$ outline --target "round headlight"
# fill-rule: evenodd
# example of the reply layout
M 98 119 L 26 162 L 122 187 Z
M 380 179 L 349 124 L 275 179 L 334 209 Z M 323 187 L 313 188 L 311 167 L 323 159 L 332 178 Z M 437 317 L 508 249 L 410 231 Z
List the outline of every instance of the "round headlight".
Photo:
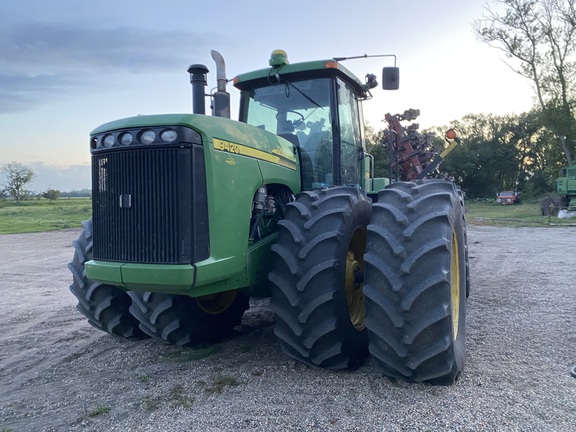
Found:
M 133 141 L 133 137 L 131 133 L 127 132 L 126 132 L 122 134 L 119 139 L 122 145 L 130 145 Z
M 144 144 L 149 144 L 153 143 L 156 137 L 155 132 L 151 130 L 146 130 L 141 133 L 140 137 L 140 141 Z
M 103 137 L 103 146 L 106 148 L 111 148 L 114 144 L 115 140 L 113 135 L 109 134 L 108 134 Z
M 166 129 L 160 134 L 160 138 L 164 141 L 170 143 L 176 140 L 177 138 L 177 132 L 172 129 Z

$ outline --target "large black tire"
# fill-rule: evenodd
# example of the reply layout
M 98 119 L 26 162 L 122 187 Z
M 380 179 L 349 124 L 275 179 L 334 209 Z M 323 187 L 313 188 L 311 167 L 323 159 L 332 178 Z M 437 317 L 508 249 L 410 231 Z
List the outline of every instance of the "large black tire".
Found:
M 456 187 L 461 208 L 462 221 L 464 236 L 465 257 L 466 269 L 466 298 L 470 297 L 471 286 L 471 282 L 469 266 L 469 251 L 467 233 L 467 227 L 465 214 L 466 214 L 463 194 L 460 185 Z
M 368 228 L 365 283 L 366 308 L 366 325 L 368 329 L 370 351 L 388 376 L 411 382 L 424 382 L 447 385 L 452 384 L 463 370 L 465 359 L 466 262 L 464 218 L 460 195 L 452 183 L 440 180 L 395 183 L 379 193 L 378 202 L 374 204 L 371 223 Z
M 271 305 L 275 316 L 274 331 L 284 352 L 298 361 L 330 369 L 356 369 L 368 355 L 368 342 L 365 327 L 365 305 L 362 288 L 366 234 L 366 228 L 370 220 L 371 203 L 362 190 L 349 187 L 336 187 L 319 191 L 301 193 L 296 200 L 288 205 L 284 219 L 278 223 L 278 239 L 271 249 L 274 253 L 272 269 L 269 275 L 271 286 Z
M 243 293 L 235 291 L 231 291 L 222 293 L 195 298 L 183 295 L 175 295 L 147 292 L 141 293 L 133 292 L 129 293 L 132 300 L 131 313 L 139 320 L 141 330 L 150 336 L 164 342 L 181 346 L 186 345 L 197 346 L 218 341 L 231 333 L 234 327 L 241 324 L 243 314 L 249 306 L 249 297 Z
M 73 260 L 67 265 L 73 276 L 73 281 L 70 286 L 70 290 L 78 300 L 77 309 L 87 318 L 89 323 L 99 330 L 129 338 L 139 339 L 147 336 L 139 328 L 139 322 L 129 311 L 131 300 L 126 292 L 115 286 L 97 283 L 86 278 L 84 264 L 92 258 L 92 220 L 83 221 L 83 230 L 77 240 L 72 243 L 75 250 Z

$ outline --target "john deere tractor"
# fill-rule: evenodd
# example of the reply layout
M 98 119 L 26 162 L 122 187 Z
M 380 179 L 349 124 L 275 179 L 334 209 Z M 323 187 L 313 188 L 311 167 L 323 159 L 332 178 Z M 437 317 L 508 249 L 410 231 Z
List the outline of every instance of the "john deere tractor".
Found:
M 561 168 L 560 175 L 556 181 L 556 191 L 561 198 L 561 208 L 566 209 L 570 212 L 576 212 L 576 164 Z
M 458 188 L 449 181 L 428 179 L 441 155 L 428 147 L 421 137 L 399 127 L 404 115 L 387 115 L 394 179 L 374 178 L 374 158 L 365 151 L 361 103 L 378 84 L 370 73 L 364 83 L 343 66 L 344 58 L 289 64 L 285 51 L 274 51 L 265 69 L 238 75 L 233 81 L 240 94 L 239 121 L 229 120 L 230 105 L 223 59 L 216 51 L 212 53 L 217 65 L 217 91 L 212 96 L 213 116 L 205 115 L 206 66 L 193 64 L 189 70 L 193 91 L 193 114 L 136 116 L 103 124 L 91 133 L 93 215 L 74 244 L 75 256 L 69 267 L 74 276 L 70 289 L 78 300 L 78 308 L 95 328 L 128 338 L 152 337 L 171 344 L 197 346 L 221 339 L 239 325 L 252 297 L 271 297 L 271 307 L 275 316 L 274 331 L 284 352 L 300 362 L 330 369 L 355 369 L 372 353 L 388 376 L 412 382 L 453 383 L 463 369 L 465 354 L 465 313 L 468 272 L 463 200 Z M 383 88 L 398 89 L 398 68 L 383 68 Z

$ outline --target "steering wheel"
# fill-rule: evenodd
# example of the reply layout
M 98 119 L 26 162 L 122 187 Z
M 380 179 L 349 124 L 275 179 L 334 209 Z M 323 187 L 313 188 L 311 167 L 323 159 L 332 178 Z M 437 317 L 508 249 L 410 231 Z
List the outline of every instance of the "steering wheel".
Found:
M 286 113 L 292 113 L 298 116 L 299 118 L 294 121 L 292 121 L 293 126 L 296 127 L 304 123 L 305 122 L 305 118 L 303 114 L 299 112 L 292 110 L 287 110 Z

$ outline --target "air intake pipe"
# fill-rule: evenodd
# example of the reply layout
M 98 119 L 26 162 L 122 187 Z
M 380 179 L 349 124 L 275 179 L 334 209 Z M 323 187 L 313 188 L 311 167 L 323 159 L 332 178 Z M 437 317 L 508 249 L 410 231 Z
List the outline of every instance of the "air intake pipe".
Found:
M 212 113 L 214 116 L 230 118 L 230 95 L 226 90 L 227 79 L 226 78 L 225 62 L 223 56 L 218 52 L 212 49 L 211 55 L 216 64 L 217 82 L 217 90 L 213 95 L 213 108 Z
M 206 75 L 209 71 L 205 65 L 199 64 L 193 64 L 187 70 L 190 75 L 190 82 L 192 86 L 192 94 L 193 114 L 205 114 L 205 88 L 207 84 L 207 79 Z

